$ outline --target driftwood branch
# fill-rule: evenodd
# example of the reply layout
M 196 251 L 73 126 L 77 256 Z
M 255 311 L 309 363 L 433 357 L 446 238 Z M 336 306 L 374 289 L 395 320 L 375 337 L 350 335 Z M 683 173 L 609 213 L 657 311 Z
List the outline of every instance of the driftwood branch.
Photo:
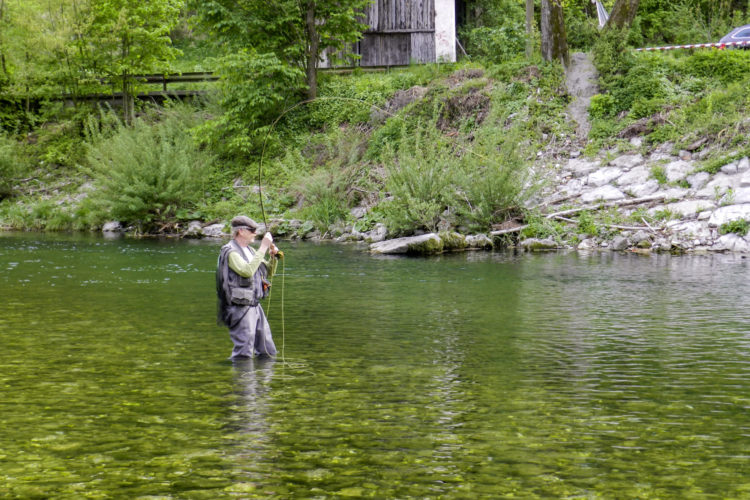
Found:
M 606 227 L 623 230 L 641 230 L 654 229 L 650 227 L 640 226 L 625 226 L 621 225 L 601 223 L 603 224 L 600 224 Z M 554 219 L 563 221 L 569 223 L 577 225 L 578 221 L 560 216 L 555 216 Z
M 595 205 L 590 205 L 562 211 L 544 215 L 545 218 L 550 219 L 554 218 L 568 222 L 576 222 L 563 217 L 579 213 L 585 211 L 594 211 L 608 208 L 630 206 L 663 201 L 666 197 L 663 195 L 653 196 L 616 201 Z M 514 228 L 489 232 L 491 236 L 496 236 L 518 232 L 528 227 L 528 224 Z M 654 232 L 656 231 L 646 223 L 647 227 L 607 225 L 607 227 L 624 230 L 644 230 L 649 229 Z
M 563 216 L 570 215 L 589 210 L 592 211 L 609 208 L 645 204 L 665 200 L 665 195 L 659 195 L 655 196 L 616 201 L 595 205 L 590 205 L 567 210 L 545 215 L 546 218 L 552 218 L 558 216 Z

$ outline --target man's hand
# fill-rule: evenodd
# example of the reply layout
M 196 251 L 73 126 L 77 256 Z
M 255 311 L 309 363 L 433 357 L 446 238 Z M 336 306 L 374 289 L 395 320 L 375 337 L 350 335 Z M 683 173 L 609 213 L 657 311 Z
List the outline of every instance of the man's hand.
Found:
M 270 232 L 266 232 L 261 242 L 260 249 L 261 252 L 265 253 L 269 248 L 273 246 L 273 238 Z

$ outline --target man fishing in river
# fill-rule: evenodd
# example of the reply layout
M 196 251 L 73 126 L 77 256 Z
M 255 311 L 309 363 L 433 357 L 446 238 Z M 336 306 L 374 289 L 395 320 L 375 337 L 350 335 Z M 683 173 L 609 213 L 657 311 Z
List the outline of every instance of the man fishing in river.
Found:
M 267 231 L 263 238 L 257 251 L 249 245 L 256 240 L 258 224 L 247 216 L 237 216 L 231 220 L 232 240 L 221 248 L 216 273 L 216 284 L 218 303 L 218 323 L 227 326 L 234 346 L 230 359 L 235 360 L 261 355 L 274 356 L 277 352 L 271 334 L 270 326 L 259 301 L 268 295 L 270 284 L 268 280 L 275 269 L 276 257 L 279 252 L 273 241 L 272 235 Z M 270 253 L 270 264 L 264 260 L 266 252 Z

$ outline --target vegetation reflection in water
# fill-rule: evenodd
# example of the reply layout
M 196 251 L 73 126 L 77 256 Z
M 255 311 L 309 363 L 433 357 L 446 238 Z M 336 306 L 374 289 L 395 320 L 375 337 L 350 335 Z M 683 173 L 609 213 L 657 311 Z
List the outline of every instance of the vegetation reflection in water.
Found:
M 4 235 L 0 237 L 0 390 L 0 481 L 8 497 L 94 498 L 154 496 L 167 498 L 418 497 L 750 498 L 750 335 L 748 261 L 736 256 L 649 257 L 603 253 L 534 255 L 475 253 L 426 259 L 372 257 L 351 246 L 287 244 L 284 335 L 280 323 L 280 282 L 277 278 L 269 312 L 278 346 L 285 345 L 283 359 L 230 364 L 228 334 L 214 324 L 213 270 L 219 243 L 107 240 L 70 236 Z

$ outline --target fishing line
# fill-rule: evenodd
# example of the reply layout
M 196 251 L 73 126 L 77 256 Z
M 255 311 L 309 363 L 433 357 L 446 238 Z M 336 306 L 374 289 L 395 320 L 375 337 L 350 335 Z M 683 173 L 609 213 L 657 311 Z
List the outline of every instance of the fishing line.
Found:
M 258 191 L 259 201 L 263 222 L 267 232 L 268 230 L 268 223 L 263 198 L 262 178 L 263 176 L 263 164 L 269 137 L 282 118 L 292 111 L 299 107 L 319 101 L 336 100 L 354 102 L 366 105 L 383 113 L 392 118 L 399 118 L 405 122 L 405 118 L 366 101 L 362 99 L 336 96 L 324 96 L 305 100 L 297 103 L 284 110 L 271 124 L 266 133 L 264 138 L 258 165 Z M 285 358 L 285 314 L 284 307 L 285 285 L 285 257 L 283 252 L 279 252 L 282 263 L 281 308 L 282 341 L 281 352 L 282 367 L 289 365 Z M 492 161 L 487 157 L 475 152 L 471 149 L 456 143 L 456 146 L 463 151 L 487 161 Z M 294 362 L 295 368 L 302 368 L 306 365 Z M 268 304 L 268 310 L 270 316 L 271 296 L 269 293 Z

